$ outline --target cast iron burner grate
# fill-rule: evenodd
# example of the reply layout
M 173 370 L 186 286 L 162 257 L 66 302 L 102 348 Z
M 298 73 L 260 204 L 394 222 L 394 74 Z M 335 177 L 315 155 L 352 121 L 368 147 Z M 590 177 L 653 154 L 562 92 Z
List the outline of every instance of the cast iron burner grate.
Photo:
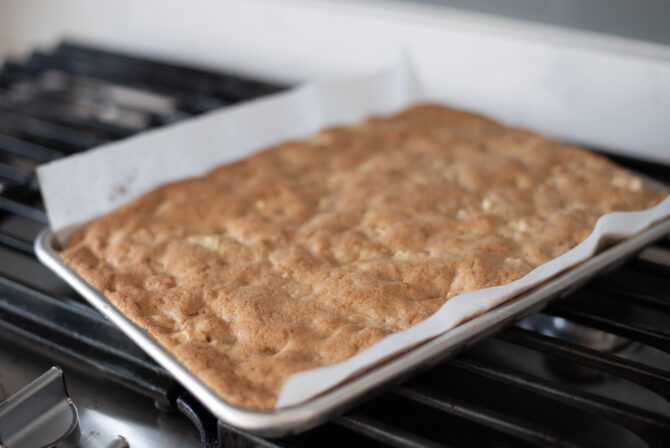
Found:
M 6 261 L 0 269 L 0 328 L 14 339 L 70 367 L 100 375 L 152 398 L 160 409 L 178 409 L 191 419 L 201 433 L 203 447 L 230 446 L 292 447 L 323 446 L 471 447 L 480 446 L 638 446 L 667 447 L 670 441 L 670 238 L 658 241 L 635 258 L 593 280 L 563 300 L 551 304 L 542 313 L 624 337 L 631 341 L 623 353 L 606 353 L 536 332 L 527 325 L 508 328 L 453 358 L 349 412 L 303 434 L 282 439 L 266 440 L 218 422 L 163 369 L 153 362 L 125 336 L 35 260 L 31 242 L 47 221 L 33 171 L 36 165 L 153 127 L 276 91 L 282 87 L 238 77 L 153 61 L 72 43 L 63 43 L 51 53 L 35 52 L 23 63 L 7 62 L 0 73 L 0 257 Z M 670 184 L 670 167 L 614 156 L 616 161 Z

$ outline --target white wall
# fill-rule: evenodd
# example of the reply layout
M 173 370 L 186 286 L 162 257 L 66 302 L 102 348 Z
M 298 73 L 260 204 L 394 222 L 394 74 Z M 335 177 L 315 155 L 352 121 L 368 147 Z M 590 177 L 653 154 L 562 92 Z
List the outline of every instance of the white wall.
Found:
M 188 61 L 213 68 L 228 68 L 285 80 L 297 81 L 367 70 L 384 64 L 405 50 L 415 64 L 417 73 L 436 99 L 491 115 L 505 122 L 529 127 L 555 136 L 670 163 L 670 49 L 649 44 L 561 30 L 454 12 L 441 8 L 400 3 L 364 1 L 232 0 L 163 1 L 159 0 L 96 2 L 81 0 L 0 0 L 0 55 L 25 53 L 35 46 L 50 46 L 64 36 L 78 37 L 137 52 Z

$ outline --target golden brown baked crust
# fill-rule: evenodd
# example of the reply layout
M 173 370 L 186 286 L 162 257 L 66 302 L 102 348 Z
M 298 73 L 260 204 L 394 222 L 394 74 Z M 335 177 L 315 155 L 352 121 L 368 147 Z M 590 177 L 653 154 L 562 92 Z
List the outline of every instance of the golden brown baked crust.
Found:
M 601 157 L 518 129 L 508 128 L 478 116 L 433 105 L 416 106 L 389 118 L 373 118 L 358 126 L 327 129 L 306 141 L 285 143 L 197 178 L 166 185 L 85 226 L 71 239 L 61 256 L 86 280 L 104 293 L 123 313 L 146 330 L 216 392 L 234 405 L 271 410 L 286 378 L 296 372 L 335 363 L 356 354 L 392 332 L 405 329 L 429 316 L 453 295 L 513 281 L 578 244 L 590 234 L 598 217 L 616 210 L 641 210 L 657 204 L 665 195 Z

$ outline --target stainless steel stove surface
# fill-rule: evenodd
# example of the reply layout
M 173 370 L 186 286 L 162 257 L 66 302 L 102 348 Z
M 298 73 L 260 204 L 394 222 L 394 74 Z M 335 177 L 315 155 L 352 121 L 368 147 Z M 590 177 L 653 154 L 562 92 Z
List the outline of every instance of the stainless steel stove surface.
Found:
M 31 243 L 46 221 L 33 171 L 36 164 L 206 111 L 277 90 L 282 87 L 124 55 L 67 42 L 50 53 L 35 53 L 25 61 L 5 64 L 0 74 L 0 336 L 0 402 L 56 364 L 63 368 L 70 396 L 79 409 L 82 448 L 120 446 L 119 434 L 133 447 L 245 446 L 286 447 L 325 446 L 453 446 L 457 447 L 490 446 L 670 446 L 670 239 L 664 239 L 645 249 L 639 256 L 605 273 L 531 317 L 335 419 L 306 433 L 278 440 L 262 439 L 218 422 L 169 375 L 35 259 Z M 670 181 L 670 167 L 617 157 L 617 161 L 663 181 Z
M 86 448 L 108 447 L 120 434 L 134 447 L 199 447 L 200 438 L 196 427 L 182 414 L 175 412 L 163 412 L 156 409 L 152 400 L 93 373 L 85 373 L 65 367 L 65 378 L 69 394 L 78 408 L 81 434 L 80 446 Z M 55 363 L 52 358 L 27 350 L 25 346 L 18 345 L 6 334 L 0 337 L 0 386 L 0 402 L 49 369 Z

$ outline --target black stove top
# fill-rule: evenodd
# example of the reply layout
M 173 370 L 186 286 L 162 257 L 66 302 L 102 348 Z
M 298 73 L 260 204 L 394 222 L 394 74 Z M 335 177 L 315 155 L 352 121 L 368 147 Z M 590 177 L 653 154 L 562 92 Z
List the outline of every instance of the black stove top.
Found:
M 33 170 L 38 164 L 234 103 L 281 90 L 280 86 L 241 77 L 131 56 L 75 43 L 63 43 L 50 53 L 35 52 L 22 62 L 6 62 L 0 73 L 0 326 L 0 400 L 12 372 L 33 372 L 22 365 L 32 359 L 39 365 L 58 364 L 77 381 L 102 382 L 115 397 L 115 412 L 122 418 L 124 402 L 133 423 L 146 419 L 147 412 L 157 412 L 158 432 L 151 437 L 162 445 L 184 446 L 197 430 L 203 447 L 228 446 L 300 447 L 315 446 L 442 446 L 465 447 L 492 446 L 670 446 L 670 239 L 659 240 L 635 258 L 603 274 L 540 313 L 488 339 L 406 383 L 317 428 L 297 436 L 273 440 L 259 438 L 216 421 L 189 393 L 65 284 L 35 260 L 31 242 L 47 222 Z M 617 156 L 616 161 L 670 184 L 670 167 Z M 159 411 L 131 412 L 146 408 L 120 398 L 139 395 L 152 399 Z M 87 433 L 86 418 L 82 418 L 82 446 L 95 446 L 95 429 Z M 131 434 L 124 434 L 131 446 L 146 446 Z M 185 437 L 166 436 L 174 428 Z M 189 429 L 180 413 L 193 421 Z

